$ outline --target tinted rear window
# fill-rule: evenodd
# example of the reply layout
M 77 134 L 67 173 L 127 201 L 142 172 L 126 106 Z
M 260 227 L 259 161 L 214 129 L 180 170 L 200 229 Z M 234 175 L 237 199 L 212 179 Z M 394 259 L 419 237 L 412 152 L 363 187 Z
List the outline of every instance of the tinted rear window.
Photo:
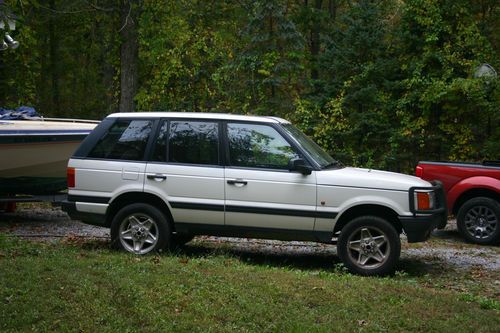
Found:
M 145 150 L 152 128 L 152 120 L 133 120 L 119 119 L 111 126 L 106 134 L 102 137 L 88 155 L 88 157 L 94 158 L 115 159 L 122 160 L 143 160 Z
M 208 165 L 219 165 L 219 147 L 218 122 L 196 121 L 164 121 L 160 129 L 160 132 L 156 141 L 155 148 L 153 153 L 152 160 L 157 161 L 166 161 L 174 163 Z

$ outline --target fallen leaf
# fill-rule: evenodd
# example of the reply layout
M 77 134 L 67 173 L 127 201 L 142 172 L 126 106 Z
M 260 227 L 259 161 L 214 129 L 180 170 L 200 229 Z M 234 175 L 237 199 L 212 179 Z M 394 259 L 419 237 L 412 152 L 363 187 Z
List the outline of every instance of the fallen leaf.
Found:
M 154 256 L 151 260 L 153 263 L 154 264 L 158 265 L 159 264 L 161 260 L 160 256 Z
M 357 320 L 358 325 L 362 327 L 367 325 L 369 323 L 365 320 Z

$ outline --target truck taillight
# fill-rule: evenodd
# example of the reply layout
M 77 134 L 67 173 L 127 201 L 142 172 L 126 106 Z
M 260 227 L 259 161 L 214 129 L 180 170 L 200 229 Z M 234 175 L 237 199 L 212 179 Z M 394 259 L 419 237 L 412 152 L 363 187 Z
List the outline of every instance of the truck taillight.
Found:
M 75 169 L 73 168 L 68 167 L 67 170 L 67 182 L 68 188 L 74 188 L 75 186 Z
M 422 178 L 423 176 L 423 168 L 421 166 L 417 166 L 416 169 L 416 176 Z

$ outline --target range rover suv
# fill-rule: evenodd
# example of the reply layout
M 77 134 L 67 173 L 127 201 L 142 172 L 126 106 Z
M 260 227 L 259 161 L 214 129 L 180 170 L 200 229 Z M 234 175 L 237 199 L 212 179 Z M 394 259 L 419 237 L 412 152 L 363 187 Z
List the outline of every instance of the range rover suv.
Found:
M 409 242 L 425 241 L 435 227 L 444 227 L 447 216 L 444 193 L 439 183 L 430 183 L 416 177 L 376 170 L 345 167 L 338 163 L 309 138 L 287 121 L 281 118 L 202 113 L 145 112 L 113 114 L 104 119 L 82 143 L 70 160 L 68 166 L 68 200 L 62 207 L 72 218 L 111 228 L 112 242 L 126 251 L 141 255 L 186 243 L 196 235 L 211 235 L 309 241 L 337 244 L 338 255 L 351 272 L 364 275 L 383 275 L 393 271 L 400 255 L 400 234 L 405 233 Z

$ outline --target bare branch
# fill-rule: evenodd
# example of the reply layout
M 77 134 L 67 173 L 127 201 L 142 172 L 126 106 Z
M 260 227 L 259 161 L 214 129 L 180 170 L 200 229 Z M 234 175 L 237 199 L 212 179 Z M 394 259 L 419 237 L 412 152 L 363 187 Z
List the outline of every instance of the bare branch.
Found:
M 115 7 L 105 8 L 92 3 L 88 0 L 86 0 L 87 4 L 91 7 L 97 10 L 102 11 L 108 12 L 115 11 L 116 9 Z
M 48 7 L 41 5 L 38 6 L 41 8 L 47 10 L 53 13 L 62 14 L 74 14 L 86 12 L 91 12 L 96 11 L 96 9 L 92 8 L 83 9 L 71 11 L 58 10 Z
M 128 1 L 129 5 L 129 10 L 127 15 L 125 19 L 125 21 L 123 25 L 118 31 L 119 32 L 121 32 L 127 25 L 129 21 L 130 18 L 131 20 L 130 14 L 131 16 L 132 5 L 131 0 Z
M 84 8 L 75 10 L 58 10 L 48 7 L 44 6 L 40 4 L 38 6 L 43 9 L 47 10 L 53 13 L 62 14 L 75 14 L 87 12 L 93 12 L 98 11 L 111 12 L 115 10 L 114 6 L 110 8 L 105 8 L 93 3 L 88 0 L 83 1 L 89 6 L 88 8 Z M 72 4 L 74 5 L 76 2 Z

